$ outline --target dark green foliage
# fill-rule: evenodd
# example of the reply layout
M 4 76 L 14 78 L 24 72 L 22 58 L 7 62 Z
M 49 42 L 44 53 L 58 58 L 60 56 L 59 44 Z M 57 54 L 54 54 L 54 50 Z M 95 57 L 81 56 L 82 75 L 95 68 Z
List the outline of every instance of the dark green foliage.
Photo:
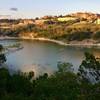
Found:
M 6 91 L 8 83 L 7 85 L 7 83 L 9 79 L 10 76 L 8 70 L 3 68 L 1 68 L 0 71 L 0 96 L 4 96 L 2 95 L 6 94 L 7 91 Z
M 33 87 L 29 80 L 25 77 L 21 75 L 16 74 L 12 76 L 8 82 L 8 89 L 7 89 L 9 93 L 13 93 L 20 94 L 24 95 L 29 96 L 31 95 L 33 91 L 32 88 Z
M 37 97 L 34 99 L 39 100 L 68 100 L 66 99 L 70 100 L 72 99 L 77 100 L 77 95 L 79 91 L 78 84 L 76 80 L 76 76 L 74 74 L 70 73 L 66 73 L 62 74 L 61 73 L 59 74 L 55 74 L 55 75 L 50 77 L 47 79 L 39 79 L 37 82 L 37 83 L 34 88 L 35 89 L 34 93 L 34 97 L 35 96 Z
M 58 62 L 57 66 L 58 68 L 58 72 L 61 73 L 68 72 L 72 70 L 71 67 L 72 69 L 73 65 L 69 63 L 62 62 Z
M 4 63 L 5 61 L 6 63 L 6 58 L 5 54 L 3 54 L 4 47 L 1 45 L 0 46 L 0 65 Z
M 32 70 L 30 73 L 29 71 L 28 78 L 30 81 L 34 76 L 34 72 Z
M 100 31 L 97 31 L 93 36 L 94 39 L 99 39 L 100 41 Z
M 100 83 L 94 84 L 92 84 L 88 82 L 82 78 L 71 71 L 70 70 L 72 66 L 73 65 L 69 63 L 65 63 L 59 62 L 58 65 L 58 71 L 54 73 L 54 74 L 50 76 L 46 73 L 45 74 L 40 76 L 35 79 L 34 76 L 34 72 L 30 72 L 26 74 L 22 73 L 21 73 L 10 75 L 8 70 L 4 68 L 0 68 L 0 100 L 100 100 L 97 98 L 100 98 Z M 85 52 L 86 59 L 82 62 L 81 67 L 82 69 L 83 65 L 85 68 L 89 68 L 86 66 L 89 65 L 91 61 L 93 65 L 90 65 L 90 67 L 92 67 L 95 71 L 95 69 L 99 70 L 98 64 L 100 64 L 95 58 L 92 54 L 86 53 Z M 83 73 L 80 71 L 81 72 L 80 75 Z M 32 79 L 33 77 L 33 81 Z
M 81 41 L 85 39 L 90 39 L 91 37 L 91 32 L 76 32 L 74 33 L 68 34 L 66 35 L 66 39 L 70 41 L 76 40 Z
M 4 63 L 5 61 L 6 63 L 6 56 L 4 54 L 0 54 L 0 64 Z
M 91 81 L 91 79 L 95 80 L 93 81 L 92 82 L 94 83 L 98 81 L 100 81 L 100 61 L 99 60 L 95 58 L 96 57 L 91 54 L 86 52 L 85 55 L 85 60 L 82 61 L 82 63 L 79 68 L 79 72 L 81 76 L 85 79 L 89 81 Z M 90 77 L 89 78 L 89 76 L 90 76 Z
M 82 66 L 86 68 L 93 68 L 95 70 L 100 70 L 100 63 L 95 57 L 95 56 L 87 52 L 85 54 L 85 61 L 84 59 L 81 65 Z
M 4 48 L 2 47 L 4 46 L 0 45 L 0 52 L 2 52 Z

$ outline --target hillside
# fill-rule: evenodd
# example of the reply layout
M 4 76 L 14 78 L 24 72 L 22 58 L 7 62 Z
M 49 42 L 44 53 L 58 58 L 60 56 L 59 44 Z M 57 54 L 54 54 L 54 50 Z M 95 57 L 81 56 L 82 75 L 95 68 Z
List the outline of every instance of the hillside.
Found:
M 82 43 L 86 42 L 95 43 L 100 43 L 100 14 L 86 13 L 78 13 L 71 14 L 63 16 L 62 15 L 58 16 L 45 16 L 41 18 L 31 19 L 20 19 L 16 20 L 8 19 L 1 19 L 0 22 L 0 36 L 2 37 L 6 36 L 13 37 L 22 37 L 37 38 L 41 37 L 46 38 L 60 40 L 69 43 Z M 74 41 L 76 42 L 73 42 Z

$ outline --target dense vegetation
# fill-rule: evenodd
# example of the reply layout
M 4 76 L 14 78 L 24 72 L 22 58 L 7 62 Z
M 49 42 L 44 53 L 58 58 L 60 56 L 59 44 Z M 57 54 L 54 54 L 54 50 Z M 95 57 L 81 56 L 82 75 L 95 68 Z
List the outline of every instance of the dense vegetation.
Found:
M 58 71 L 56 71 L 53 75 L 49 76 L 48 75 L 47 73 L 36 78 L 34 78 L 34 72 L 24 73 L 19 72 L 12 75 L 9 73 L 8 69 L 2 68 L 1 66 L 0 71 L 0 100 L 99 100 L 100 96 L 100 74 L 100 63 L 99 59 L 96 59 L 92 54 L 86 53 L 85 54 L 85 58 L 79 68 L 79 70 L 78 74 L 73 73 L 72 66 L 73 68 L 72 64 L 68 63 L 64 63 L 60 62 L 58 64 Z M 91 72 L 95 72 L 98 73 L 94 75 L 96 76 L 96 80 L 98 76 L 98 80 L 95 83 L 91 82 L 90 78 L 85 76 L 87 76 L 87 73 L 85 69 L 89 70 L 92 69 Z M 2 63 L 6 62 L 4 61 L 6 60 L 2 59 L 4 62 L 0 62 Z M 94 77 L 93 73 L 89 73 L 93 76 Z M 1 54 L 0 56 L 2 56 Z M 1 58 L 0 60 L 1 61 Z

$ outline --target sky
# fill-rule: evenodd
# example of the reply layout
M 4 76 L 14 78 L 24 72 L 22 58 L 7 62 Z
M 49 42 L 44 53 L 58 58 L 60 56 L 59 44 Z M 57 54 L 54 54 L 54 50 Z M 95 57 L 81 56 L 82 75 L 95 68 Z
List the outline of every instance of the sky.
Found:
M 0 15 L 10 15 L 15 18 L 32 18 L 39 17 L 47 15 L 65 15 L 70 13 L 79 12 L 87 12 L 100 13 L 100 0 L 0 0 Z

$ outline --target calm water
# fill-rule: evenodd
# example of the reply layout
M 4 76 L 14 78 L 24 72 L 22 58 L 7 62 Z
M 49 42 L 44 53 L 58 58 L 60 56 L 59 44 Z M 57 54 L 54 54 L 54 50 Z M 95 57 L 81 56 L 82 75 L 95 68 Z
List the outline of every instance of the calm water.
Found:
M 38 75 L 41 74 L 45 72 L 51 73 L 56 70 L 57 70 L 57 62 L 61 61 L 65 62 L 69 62 L 73 64 L 74 66 L 74 70 L 77 71 L 78 67 L 80 64 L 82 60 L 83 58 L 84 60 L 84 53 L 85 51 L 89 51 L 93 53 L 98 57 L 100 57 L 100 50 L 99 46 L 97 49 L 96 47 L 92 48 L 73 47 L 71 46 L 63 46 L 53 43 L 49 42 L 37 41 L 24 41 L 10 40 L 6 40 L 4 41 L 0 41 L 0 43 L 5 45 L 12 44 L 18 42 L 20 42 L 24 48 L 18 51 L 11 53 L 7 55 L 7 60 L 6 64 L 7 64 L 10 70 L 20 70 L 24 72 L 31 71 L 31 70 L 35 72 L 37 76 Z

